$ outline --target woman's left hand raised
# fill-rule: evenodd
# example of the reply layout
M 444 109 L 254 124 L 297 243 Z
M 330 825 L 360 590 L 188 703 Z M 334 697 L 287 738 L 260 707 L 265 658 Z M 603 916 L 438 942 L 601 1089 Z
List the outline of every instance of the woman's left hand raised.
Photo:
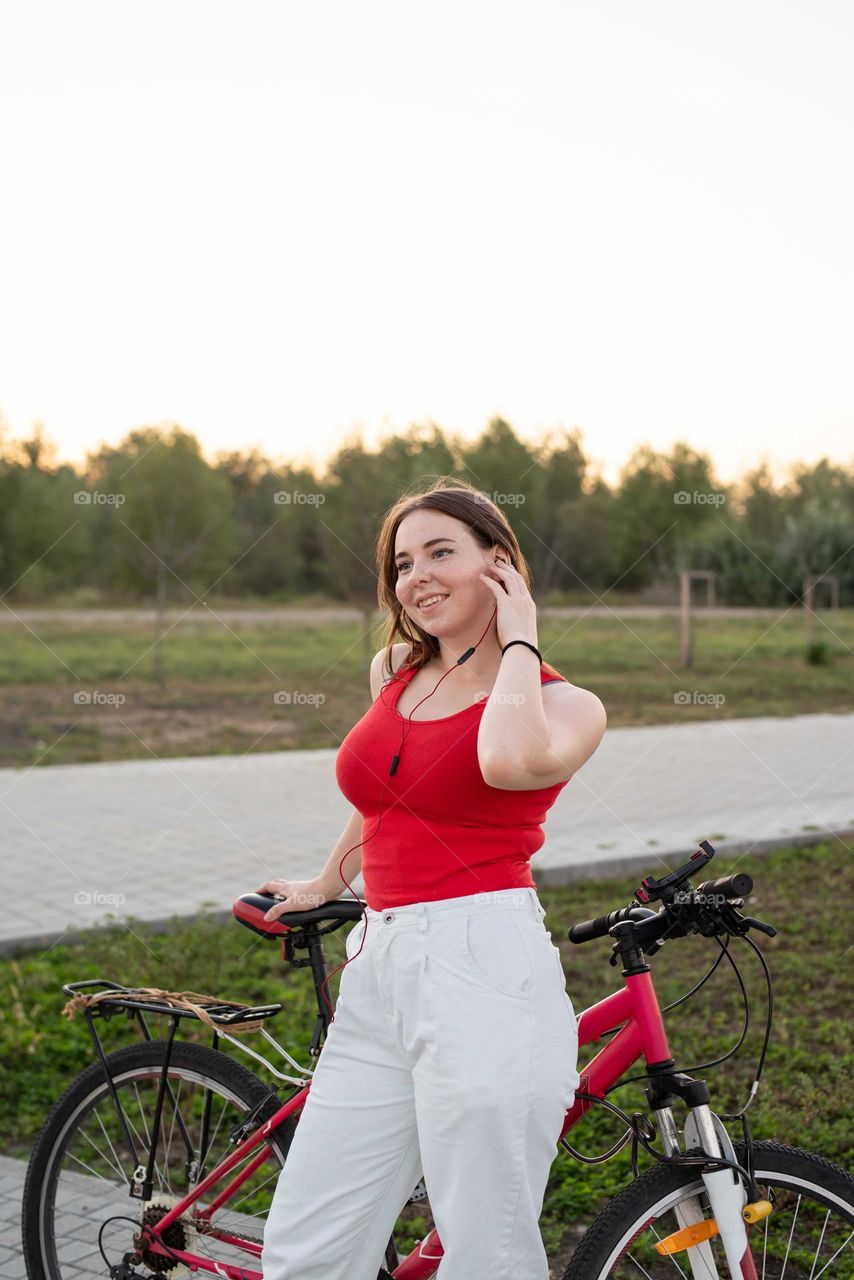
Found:
M 512 640 L 524 640 L 536 646 L 538 637 L 536 605 L 521 574 L 511 565 L 502 560 L 498 560 L 488 567 L 494 572 L 494 578 L 482 572 L 478 574 L 495 596 L 497 608 L 496 627 L 499 644 L 504 647 Z

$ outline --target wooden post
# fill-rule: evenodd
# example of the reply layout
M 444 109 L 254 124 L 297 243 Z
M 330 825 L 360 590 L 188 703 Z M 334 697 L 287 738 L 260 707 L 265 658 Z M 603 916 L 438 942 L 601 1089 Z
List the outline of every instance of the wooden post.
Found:
M 804 580 L 804 590 L 803 595 L 805 626 L 805 643 L 808 651 L 813 640 L 814 630 L 814 600 L 816 575 L 808 575 Z
M 829 583 L 831 596 L 830 608 L 837 611 L 840 606 L 840 580 L 838 575 L 832 574 L 811 574 L 804 577 L 803 586 L 803 598 L 805 629 L 805 642 L 808 650 L 813 641 L 815 632 L 815 587 L 822 582 Z
M 715 586 L 716 574 L 712 571 L 684 570 L 680 572 L 680 666 L 687 667 L 692 666 L 691 609 L 691 585 L 694 580 L 706 580 L 706 608 L 714 608 L 716 600 Z
M 692 659 L 690 625 L 690 598 L 691 582 L 690 571 L 681 571 L 680 576 L 680 667 L 690 667 Z

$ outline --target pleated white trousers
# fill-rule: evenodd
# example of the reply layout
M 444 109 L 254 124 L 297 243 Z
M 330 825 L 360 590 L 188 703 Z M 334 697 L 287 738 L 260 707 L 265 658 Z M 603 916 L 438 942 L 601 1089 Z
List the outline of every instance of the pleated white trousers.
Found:
M 347 937 L 348 964 L 342 974 L 336 1009 L 274 1198 L 266 1226 L 262 1264 L 265 1280 L 375 1280 L 397 1217 L 422 1176 L 444 1252 L 436 1280 L 548 1280 L 548 1266 L 538 1222 L 563 1120 L 577 1086 L 577 1026 L 558 952 L 543 924 L 544 913 L 534 889 L 513 889 L 367 912 Z

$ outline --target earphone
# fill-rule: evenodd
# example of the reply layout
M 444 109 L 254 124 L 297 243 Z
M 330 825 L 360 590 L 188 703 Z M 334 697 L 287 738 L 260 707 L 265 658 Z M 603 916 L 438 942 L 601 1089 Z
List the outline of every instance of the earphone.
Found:
M 475 645 L 467 649 L 450 669 L 439 680 L 432 691 L 418 702 L 406 718 L 408 724 L 403 726 L 401 742 L 396 753 L 391 760 L 388 773 L 389 779 L 395 775 L 406 739 L 411 729 L 413 712 L 433 695 L 445 679 L 458 667 L 462 665 L 472 657 L 488 632 L 497 613 L 496 605 L 486 627 Z M 343 864 L 350 852 L 364 845 L 378 833 L 385 808 L 385 795 L 390 783 L 386 782 L 380 802 L 380 811 L 374 831 L 355 845 L 350 847 L 341 858 L 338 869 L 339 876 L 358 902 L 358 896 L 344 876 L 342 870 Z M 402 680 L 404 672 L 410 669 L 407 662 L 389 678 L 380 690 L 380 698 L 386 706 L 383 696 L 385 689 L 396 682 Z M 334 1012 L 324 990 L 324 995 L 334 1022 Z M 503 557 L 494 557 L 495 563 L 506 563 Z M 355 956 L 345 960 L 340 969 L 345 968 Z M 364 944 L 364 933 L 359 951 Z M 366 919 L 363 911 L 362 918 Z

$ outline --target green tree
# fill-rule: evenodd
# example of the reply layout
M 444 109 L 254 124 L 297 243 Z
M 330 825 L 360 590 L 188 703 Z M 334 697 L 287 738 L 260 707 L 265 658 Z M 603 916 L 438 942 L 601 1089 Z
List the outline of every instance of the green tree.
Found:
M 138 590 L 153 591 L 155 602 L 155 674 L 161 684 L 165 678 L 163 643 L 166 608 L 171 595 L 188 602 L 219 585 L 228 573 L 238 550 L 232 512 L 232 490 L 227 477 L 206 463 L 195 437 L 176 426 L 169 429 L 145 428 L 132 431 L 115 450 L 103 453 L 92 468 L 105 500 L 92 503 L 92 509 L 110 520 L 120 579 Z

